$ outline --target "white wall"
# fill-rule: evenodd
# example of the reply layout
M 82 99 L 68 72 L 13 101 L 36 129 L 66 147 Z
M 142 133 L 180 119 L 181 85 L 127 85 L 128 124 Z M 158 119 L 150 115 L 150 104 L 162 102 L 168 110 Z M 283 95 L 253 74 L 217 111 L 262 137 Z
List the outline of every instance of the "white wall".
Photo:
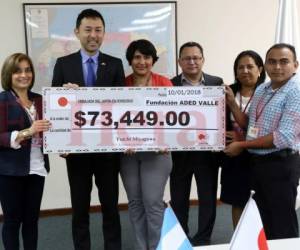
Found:
M 212 74 L 222 76 L 226 83 L 232 82 L 233 78 L 232 68 L 234 59 L 239 52 L 246 49 L 254 49 L 264 57 L 265 51 L 274 43 L 277 12 L 280 0 L 177 0 L 177 15 L 178 46 L 187 41 L 193 40 L 198 42 L 203 45 L 206 60 L 205 65 L 205 71 Z M 44 1 L 0 0 L 0 25 L 1 35 L 0 58 L 0 67 L 7 56 L 18 51 L 25 52 L 25 44 L 22 3 L 31 2 L 42 2 Z M 70 207 L 69 191 L 65 165 L 63 160 L 56 156 L 51 156 L 51 173 L 47 178 L 44 196 L 43 200 L 42 209 Z M 126 195 L 122 186 L 120 192 L 120 203 L 127 202 Z M 55 1 L 47 0 L 46 3 L 55 2 L 85 2 L 82 0 L 78 1 L 74 0 L 63 0 Z M 93 190 L 92 204 L 98 204 L 96 190 Z M 194 187 L 191 195 L 192 199 L 196 197 L 196 191 Z M 169 198 L 168 189 L 166 191 L 166 201 Z M 298 2 L 299 18 L 300 16 L 300 7 Z M 112 2 L 120 2 L 120 0 L 109 1 Z M 108 2 L 107 0 L 101 1 L 96 2 Z M 89 2 L 95 2 L 97 1 L 89 0 Z

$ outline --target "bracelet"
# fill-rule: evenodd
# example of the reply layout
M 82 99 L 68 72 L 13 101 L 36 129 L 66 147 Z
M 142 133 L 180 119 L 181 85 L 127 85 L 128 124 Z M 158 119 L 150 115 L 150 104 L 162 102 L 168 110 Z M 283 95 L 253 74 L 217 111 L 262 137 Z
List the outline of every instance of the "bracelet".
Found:
M 28 128 L 28 129 L 21 130 L 20 132 L 21 136 L 25 139 L 28 139 L 32 137 L 32 133 L 31 129 Z

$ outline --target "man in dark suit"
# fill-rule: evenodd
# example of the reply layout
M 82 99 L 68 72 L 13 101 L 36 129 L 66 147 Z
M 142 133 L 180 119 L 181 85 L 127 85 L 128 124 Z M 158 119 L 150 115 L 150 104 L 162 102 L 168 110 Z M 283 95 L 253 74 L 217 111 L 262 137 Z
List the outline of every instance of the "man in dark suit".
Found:
M 119 155 L 115 153 L 99 153 L 94 154 L 75 154 L 65 155 L 69 180 L 73 213 L 72 222 L 72 231 L 75 250 L 91 250 L 89 226 L 89 213 L 92 185 L 92 177 L 94 176 L 97 188 L 103 216 L 104 250 L 117 250 L 121 249 L 121 233 L 120 220 L 118 210 L 118 183 L 119 161 Z M 67 87 L 88 86 L 122 86 L 124 83 L 124 72 L 121 60 L 117 58 L 101 53 L 99 50 L 103 40 L 105 32 L 105 23 L 101 14 L 93 9 L 86 9 L 81 12 L 77 18 L 76 27 L 74 31 L 81 44 L 80 51 L 64 57 L 58 58 L 54 68 L 52 86 L 63 86 Z
M 172 152 L 173 163 L 173 167 L 170 178 L 171 205 L 178 219 L 187 235 L 189 234 L 188 225 L 189 201 L 192 177 L 195 176 L 199 203 L 198 210 L 198 231 L 191 239 L 192 244 L 196 246 L 201 245 L 209 244 L 211 235 L 215 220 L 216 214 L 216 198 L 218 179 L 218 171 L 219 165 L 217 159 L 217 153 L 204 151 L 182 151 L 182 152 Z M 203 49 L 197 42 L 189 42 L 182 45 L 180 49 L 178 62 L 182 70 L 182 74 L 177 76 L 172 79 L 174 86 L 220 86 L 224 81 L 218 77 L 209 75 L 202 72 L 204 61 Z

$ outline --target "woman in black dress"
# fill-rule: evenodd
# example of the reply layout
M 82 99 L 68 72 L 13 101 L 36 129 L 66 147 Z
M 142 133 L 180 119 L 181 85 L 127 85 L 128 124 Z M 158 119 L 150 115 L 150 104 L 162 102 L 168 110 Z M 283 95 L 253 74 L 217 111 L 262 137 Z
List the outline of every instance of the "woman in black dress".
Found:
M 249 155 L 247 151 L 245 151 L 237 157 L 232 158 L 225 156 L 222 166 L 221 179 L 221 196 L 220 198 L 222 202 L 232 205 L 232 219 L 234 228 L 236 227 L 244 207 L 248 200 L 250 195 L 250 180 Z M 235 60 L 234 65 L 234 69 L 235 83 L 227 87 L 227 98 L 234 98 L 239 107 L 241 112 L 247 113 L 256 87 L 264 81 L 266 76 L 263 66 L 263 59 L 254 51 L 248 50 L 240 53 Z M 234 117 L 228 108 L 226 125 L 227 127 L 227 143 L 244 138 L 247 128 L 240 128 L 236 122 Z

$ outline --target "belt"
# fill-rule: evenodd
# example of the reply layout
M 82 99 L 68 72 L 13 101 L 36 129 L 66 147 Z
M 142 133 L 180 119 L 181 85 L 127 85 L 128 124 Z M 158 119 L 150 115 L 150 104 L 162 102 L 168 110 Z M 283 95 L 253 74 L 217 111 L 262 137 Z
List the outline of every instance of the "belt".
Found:
M 276 157 L 280 158 L 284 158 L 296 155 L 299 155 L 299 151 L 294 150 L 290 149 L 285 149 L 277 151 L 271 153 L 262 155 L 256 154 L 251 154 L 252 158 L 255 159 L 261 159 L 276 158 Z

